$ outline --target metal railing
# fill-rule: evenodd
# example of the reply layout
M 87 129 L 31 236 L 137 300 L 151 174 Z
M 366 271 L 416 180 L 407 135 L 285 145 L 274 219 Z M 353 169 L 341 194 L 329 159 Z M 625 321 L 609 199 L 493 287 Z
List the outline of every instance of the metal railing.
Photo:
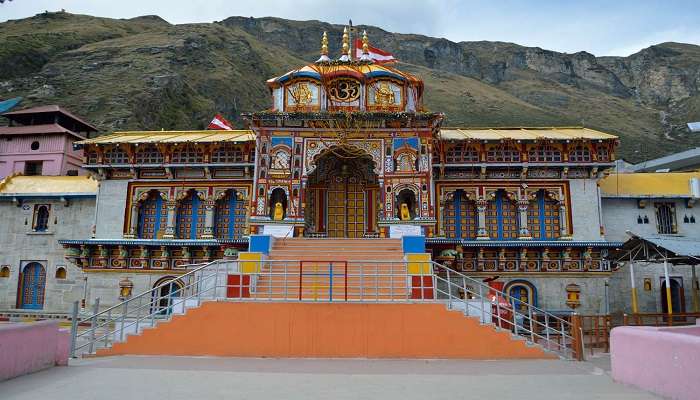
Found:
M 462 311 L 466 316 L 478 317 L 482 324 L 492 324 L 499 329 L 509 330 L 515 335 L 567 359 L 582 359 L 581 329 L 572 322 L 524 302 L 475 279 L 435 262 L 376 261 L 311 261 L 287 260 L 239 261 L 218 260 L 210 263 L 188 265 L 186 273 L 100 311 L 99 298 L 94 301 L 90 315 L 78 316 L 79 304 L 74 304 L 71 347 L 71 356 L 87 353 L 94 353 L 100 348 L 110 347 L 113 343 L 124 341 L 127 335 L 138 333 L 206 301 L 227 300 L 249 301 L 344 302 L 442 302 L 450 309 Z M 420 265 L 423 274 L 413 275 L 409 273 L 409 264 Z M 247 272 L 240 273 L 244 265 Z

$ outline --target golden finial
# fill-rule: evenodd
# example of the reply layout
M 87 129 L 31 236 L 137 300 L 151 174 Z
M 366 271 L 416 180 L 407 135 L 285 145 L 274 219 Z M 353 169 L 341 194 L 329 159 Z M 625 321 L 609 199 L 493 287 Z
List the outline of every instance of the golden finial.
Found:
M 366 31 L 367 30 L 363 31 L 362 44 L 362 48 L 363 54 L 368 54 L 369 52 L 369 43 L 368 36 Z
M 342 40 L 342 50 L 340 60 L 343 61 L 349 61 L 350 59 L 350 53 L 349 38 L 348 29 L 346 26 L 343 31 Z
M 321 54 L 320 58 L 315 62 L 327 62 L 331 60 L 328 56 L 328 40 L 327 33 L 328 32 L 324 31 L 322 36 L 321 45 Z

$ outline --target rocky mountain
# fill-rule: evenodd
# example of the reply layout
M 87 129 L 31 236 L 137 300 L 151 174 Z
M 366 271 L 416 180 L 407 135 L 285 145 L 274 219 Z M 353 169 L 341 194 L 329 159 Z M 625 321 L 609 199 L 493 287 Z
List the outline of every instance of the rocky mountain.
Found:
M 281 19 L 232 17 L 216 23 L 172 25 L 156 16 L 119 20 L 63 13 L 43 13 L 34 17 L 0 23 L 0 99 L 24 95 L 24 105 L 59 103 L 94 122 L 105 131 L 132 129 L 200 129 L 218 111 L 240 125 L 240 113 L 268 108 L 270 100 L 264 80 L 317 59 L 321 33 L 328 30 L 332 54 L 337 54 L 343 27 L 316 21 L 293 21 Z M 621 154 L 629 160 L 636 161 L 696 146 L 700 140 L 685 130 L 685 122 L 700 120 L 700 46 L 667 42 L 643 50 L 628 57 L 597 57 L 585 52 L 567 54 L 502 42 L 457 42 L 418 35 L 390 33 L 372 26 L 359 26 L 367 30 L 373 45 L 392 52 L 402 61 L 397 67 L 421 76 L 426 81 L 426 102 L 429 109 L 446 113 L 446 126 L 526 126 L 585 125 L 621 136 Z

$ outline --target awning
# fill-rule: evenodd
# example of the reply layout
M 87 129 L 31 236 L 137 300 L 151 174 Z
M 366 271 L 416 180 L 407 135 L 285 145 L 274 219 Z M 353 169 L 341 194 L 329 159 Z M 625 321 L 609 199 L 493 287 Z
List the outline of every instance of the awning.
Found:
M 627 232 L 631 237 L 622 247 L 612 252 L 611 259 L 621 262 L 648 262 L 653 263 L 667 261 L 673 264 L 680 264 L 691 265 L 700 264 L 700 240 L 683 236 L 667 235 L 655 235 L 643 236 L 635 234 L 631 232 Z
M 439 135 L 440 139 L 445 140 L 476 140 L 497 141 L 510 139 L 511 140 L 529 140 L 534 141 L 539 139 L 552 140 L 574 140 L 578 139 L 597 140 L 614 140 L 619 137 L 592 129 L 581 127 L 535 127 L 529 128 L 519 127 L 517 128 L 441 128 Z
M 198 131 L 140 131 L 118 132 L 89 139 L 80 141 L 75 143 L 78 147 L 89 144 L 115 144 L 124 143 L 133 144 L 156 143 L 203 143 L 224 142 L 235 143 L 246 142 L 255 140 L 255 136 L 251 130 L 233 130 L 229 131 L 207 130 L 202 130 Z

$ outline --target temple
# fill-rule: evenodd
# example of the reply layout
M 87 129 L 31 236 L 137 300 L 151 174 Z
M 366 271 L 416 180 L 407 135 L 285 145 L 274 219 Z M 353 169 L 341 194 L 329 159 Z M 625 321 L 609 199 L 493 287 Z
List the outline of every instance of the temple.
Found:
M 346 34 L 340 59 L 330 60 L 325 35 L 319 61 L 268 80 L 271 109 L 243 115 L 249 129 L 236 131 L 175 131 L 117 132 L 77 142 L 75 147 L 84 151 L 85 168 L 99 180 L 94 237 L 62 240 L 68 259 L 80 267 L 101 291 L 116 287 L 118 276 L 128 273 L 138 292 L 182 273 L 183 266 L 222 258 L 229 247 L 238 251 L 252 250 L 248 240 L 257 236 L 379 240 L 406 236 L 425 238 L 417 252 L 426 252 L 434 259 L 470 276 L 497 279 L 501 288 L 526 302 L 556 310 L 604 311 L 604 295 L 612 269 L 606 258 L 607 249 L 621 244 L 605 240 L 598 182 L 614 164 L 618 137 L 584 127 L 518 127 L 476 128 L 444 127 L 442 113 L 428 111 L 424 105 L 424 85 L 421 79 L 387 64 L 378 64 L 366 57 L 352 58 Z M 571 295 L 583 290 L 590 301 L 572 302 Z

